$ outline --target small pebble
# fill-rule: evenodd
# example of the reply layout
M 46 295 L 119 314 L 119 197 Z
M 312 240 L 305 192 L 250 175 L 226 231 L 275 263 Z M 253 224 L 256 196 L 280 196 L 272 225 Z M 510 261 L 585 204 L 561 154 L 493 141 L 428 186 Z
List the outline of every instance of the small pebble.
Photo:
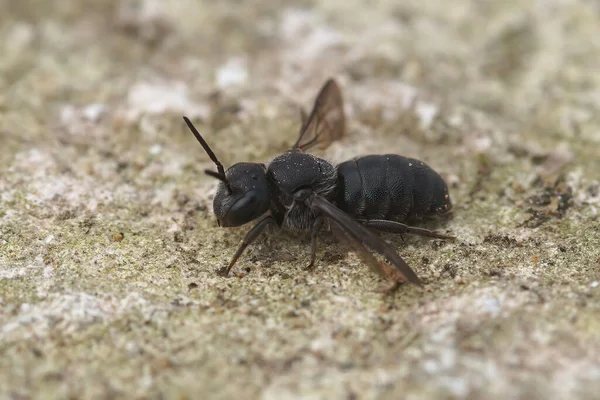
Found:
M 124 238 L 124 234 L 120 232 L 118 233 L 113 234 L 113 240 L 117 242 L 121 242 Z

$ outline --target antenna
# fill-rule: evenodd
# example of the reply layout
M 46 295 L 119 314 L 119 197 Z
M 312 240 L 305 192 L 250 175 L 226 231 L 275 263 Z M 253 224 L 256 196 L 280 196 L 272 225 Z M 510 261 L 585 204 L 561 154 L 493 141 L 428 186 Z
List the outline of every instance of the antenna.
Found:
M 207 143 L 202 137 L 191 121 L 185 116 L 183 118 L 188 127 L 189 128 L 210 158 L 215 164 L 217 168 L 217 172 L 206 170 L 205 171 L 206 174 L 220 180 L 225 183 L 229 192 L 231 192 L 231 188 L 226 178 L 225 171 L 223 166 Z
M 228 183 L 224 175 L 221 175 L 220 173 L 210 170 L 204 170 L 205 174 L 222 181 L 226 184 L 228 185 Z

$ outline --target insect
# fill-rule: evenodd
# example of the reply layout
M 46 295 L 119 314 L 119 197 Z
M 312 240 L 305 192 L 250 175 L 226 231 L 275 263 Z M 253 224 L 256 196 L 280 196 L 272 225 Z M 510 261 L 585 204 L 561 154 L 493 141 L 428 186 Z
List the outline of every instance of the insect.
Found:
M 363 156 L 346 161 L 336 166 L 306 151 L 310 149 L 327 147 L 330 143 L 343 137 L 346 131 L 346 121 L 340 88 L 333 79 L 328 79 L 319 92 L 309 115 L 302 112 L 302 123 L 298 139 L 290 150 L 274 158 L 269 164 L 240 162 L 226 170 L 189 119 L 184 117 L 185 122 L 216 166 L 218 171 L 205 170 L 206 174 L 220 180 L 212 207 L 220 227 L 237 227 L 258 219 L 258 221 L 247 233 L 228 266 L 219 272 L 226 276 L 247 247 L 256 240 L 268 225 L 294 231 L 305 231 L 311 233 L 311 257 L 308 270 L 315 266 L 318 234 L 327 226 L 350 241 L 358 255 L 374 270 L 391 281 L 393 287 L 404 281 L 420 284 L 420 279 L 396 251 L 375 232 L 407 233 L 442 239 L 452 239 L 452 237 L 405 223 L 411 220 L 421 220 L 427 217 L 447 213 L 452 207 L 447 185 L 438 173 L 421 161 L 393 154 Z M 372 252 L 385 258 L 387 262 L 377 261 Z

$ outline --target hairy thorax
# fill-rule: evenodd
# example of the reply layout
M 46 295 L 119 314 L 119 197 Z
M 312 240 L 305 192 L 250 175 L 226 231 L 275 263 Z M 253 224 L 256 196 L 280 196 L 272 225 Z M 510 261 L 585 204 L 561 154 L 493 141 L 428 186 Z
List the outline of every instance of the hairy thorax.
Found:
M 273 197 L 271 211 L 280 226 L 286 229 L 297 231 L 309 230 L 318 215 L 310 209 L 303 203 L 296 201 L 293 196 L 298 189 L 310 189 L 329 200 L 333 197 L 335 191 L 337 176 L 335 167 L 326 161 L 309 154 L 300 152 L 288 152 L 274 159 L 270 164 L 267 171 L 267 177 Z

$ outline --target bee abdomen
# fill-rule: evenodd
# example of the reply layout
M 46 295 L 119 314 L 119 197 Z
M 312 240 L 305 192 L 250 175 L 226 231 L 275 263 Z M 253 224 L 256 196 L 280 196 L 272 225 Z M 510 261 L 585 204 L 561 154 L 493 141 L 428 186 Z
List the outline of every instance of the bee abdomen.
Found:
M 442 178 L 432 169 L 421 161 L 397 155 L 389 154 L 385 155 L 371 155 L 358 158 L 341 163 L 338 167 L 338 185 L 336 195 L 336 203 L 339 208 L 356 218 L 363 219 L 379 219 L 392 220 L 401 222 L 414 217 L 419 218 L 431 214 L 449 210 L 451 206 L 446 185 Z

